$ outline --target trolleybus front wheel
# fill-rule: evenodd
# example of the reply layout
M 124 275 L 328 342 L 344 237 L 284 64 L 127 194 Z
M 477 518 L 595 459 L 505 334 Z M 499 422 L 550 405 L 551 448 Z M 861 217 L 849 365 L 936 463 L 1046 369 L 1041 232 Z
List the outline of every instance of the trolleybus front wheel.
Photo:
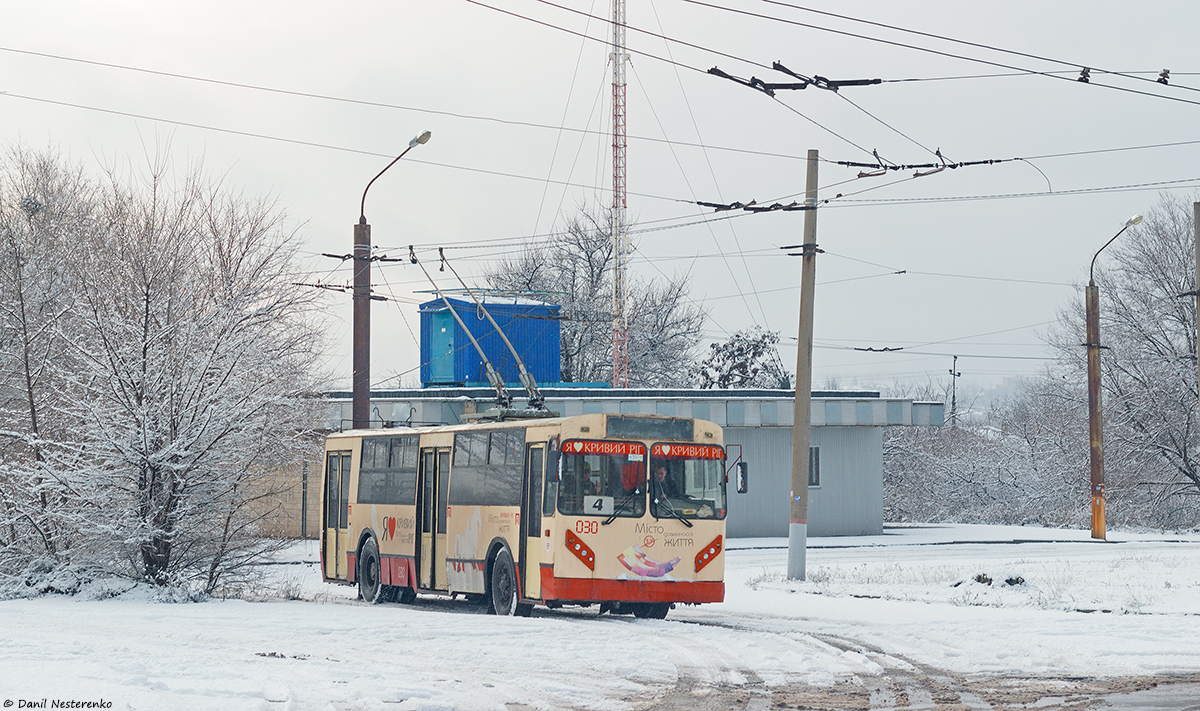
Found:
M 633 609 L 634 615 L 639 618 L 658 619 L 664 619 L 667 615 L 672 603 L 642 603 Z
M 382 585 L 380 570 L 380 557 L 377 543 L 373 537 L 368 537 L 363 544 L 358 559 L 358 584 L 360 596 L 367 603 L 375 604 L 386 601 L 387 595 L 387 586 Z
M 516 573 L 510 553 L 505 549 L 501 549 L 497 554 L 493 562 L 489 588 L 490 612 L 499 615 L 508 615 L 529 616 L 533 605 L 520 603 L 518 594 Z

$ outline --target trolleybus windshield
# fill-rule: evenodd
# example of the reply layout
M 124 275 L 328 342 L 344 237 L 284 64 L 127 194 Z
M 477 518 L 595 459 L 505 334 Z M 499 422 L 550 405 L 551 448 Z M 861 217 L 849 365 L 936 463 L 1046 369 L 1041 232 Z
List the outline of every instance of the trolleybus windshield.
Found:
M 561 467 L 562 475 L 558 491 L 558 510 L 563 514 L 632 517 L 642 517 L 646 510 L 646 492 L 645 445 L 633 442 L 569 440 L 563 443 L 561 453 Z
M 651 513 L 654 517 L 709 518 L 724 519 L 726 514 L 726 487 L 724 465 L 725 451 L 719 446 L 658 443 L 651 447 L 650 499 Z

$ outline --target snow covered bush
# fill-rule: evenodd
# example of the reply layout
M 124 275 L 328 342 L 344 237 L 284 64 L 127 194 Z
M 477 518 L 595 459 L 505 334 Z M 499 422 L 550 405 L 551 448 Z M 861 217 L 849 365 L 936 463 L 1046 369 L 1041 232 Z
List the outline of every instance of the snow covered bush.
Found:
M 1020 396 L 973 422 L 936 428 L 905 427 L 888 429 L 884 439 L 884 497 L 886 521 L 950 522 L 1063 526 L 1083 526 L 1089 516 L 1086 420 L 1081 438 L 1067 413 L 1058 412 L 1056 399 L 1044 397 L 1029 383 Z

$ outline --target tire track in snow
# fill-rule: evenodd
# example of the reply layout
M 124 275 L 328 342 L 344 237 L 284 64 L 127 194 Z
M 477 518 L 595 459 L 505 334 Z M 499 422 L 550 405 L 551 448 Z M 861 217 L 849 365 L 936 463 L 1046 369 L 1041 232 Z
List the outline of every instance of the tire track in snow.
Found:
M 853 676 L 853 684 L 861 685 L 862 693 L 844 692 L 839 695 L 864 697 L 862 706 L 855 706 L 873 711 L 933 711 L 937 709 L 961 709 L 965 711 L 994 711 L 993 706 L 965 686 L 963 682 L 939 670 L 848 637 L 823 633 L 811 633 L 792 630 L 781 630 L 743 620 L 736 622 L 723 622 L 708 620 L 672 620 L 669 624 L 699 625 L 774 637 L 791 643 L 804 642 L 828 656 L 837 658 Z M 810 695 L 804 692 L 779 691 L 782 696 Z M 807 705 L 811 699 L 796 699 Z M 820 686 L 812 692 L 821 696 Z

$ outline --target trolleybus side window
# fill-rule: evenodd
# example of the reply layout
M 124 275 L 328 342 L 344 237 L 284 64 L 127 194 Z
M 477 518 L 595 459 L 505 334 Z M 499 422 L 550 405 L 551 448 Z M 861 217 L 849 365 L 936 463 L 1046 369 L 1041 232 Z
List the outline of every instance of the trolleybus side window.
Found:
M 391 504 L 414 504 L 416 496 L 416 477 L 418 446 L 418 436 L 400 437 L 376 437 L 363 439 L 357 498 L 358 503 Z
M 439 450 L 437 454 L 438 486 L 438 509 L 437 516 L 438 520 L 437 529 L 437 534 L 445 534 L 447 529 L 448 484 L 450 469 L 450 460 L 449 451 Z
M 555 512 L 555 503 L 558 495 L 559 483 L 560 454 L 558 450 L 559 442 L 557 435 L 550 439 L 548 446 L 549 455 L 547 460 L 545 490 L 543 504 L 543 515 L 547 517 L 553 517 Z
M 435 461 L 436 451 L 428 448 L 423 454 L 423 461 L 422 465 L 424 485 L 419 508 L 422 513 L 422 533 L 430 533 L 432 528 L 432 508 L 430 504 L 433 498 L 435 474 Z
M 519 429 L 461 432 L 455 434 L 454 456 L 449 505 L 504 505 L 519 506 L 524 465 L 525 429 Z
M 340 486 L 340 502 L 339 523 L 338 527 L 344 529 L 348 527 L 349 500 L 350 482 L 351 456 L 344 454 L 339 457 L 341 469 Z
M 529 459 L 529 475 L 527 489 L 527 514 L 528 518 L 527 527 L 530 537 L 539 536 L 541 527 L 541 501 L 544 460 L 544 449 L 539 447 L 530 447 L 528 451 Z
M 651 449 L 650 500 L 651 514 L 658 517 L 710 518 L 723 519 L 726 514 L 726 488 L 724 472 L 724 453 L 721 447 L 707 445 L 654 444 Z
M 642 517 L 646 507 L 645 484 L 645 446 L 637 443 L 583 441 L 564 441 L 561 456 L 561 479 L 558 483 L 558 510 L 565 514 L 615 515 L 626 517 Z

